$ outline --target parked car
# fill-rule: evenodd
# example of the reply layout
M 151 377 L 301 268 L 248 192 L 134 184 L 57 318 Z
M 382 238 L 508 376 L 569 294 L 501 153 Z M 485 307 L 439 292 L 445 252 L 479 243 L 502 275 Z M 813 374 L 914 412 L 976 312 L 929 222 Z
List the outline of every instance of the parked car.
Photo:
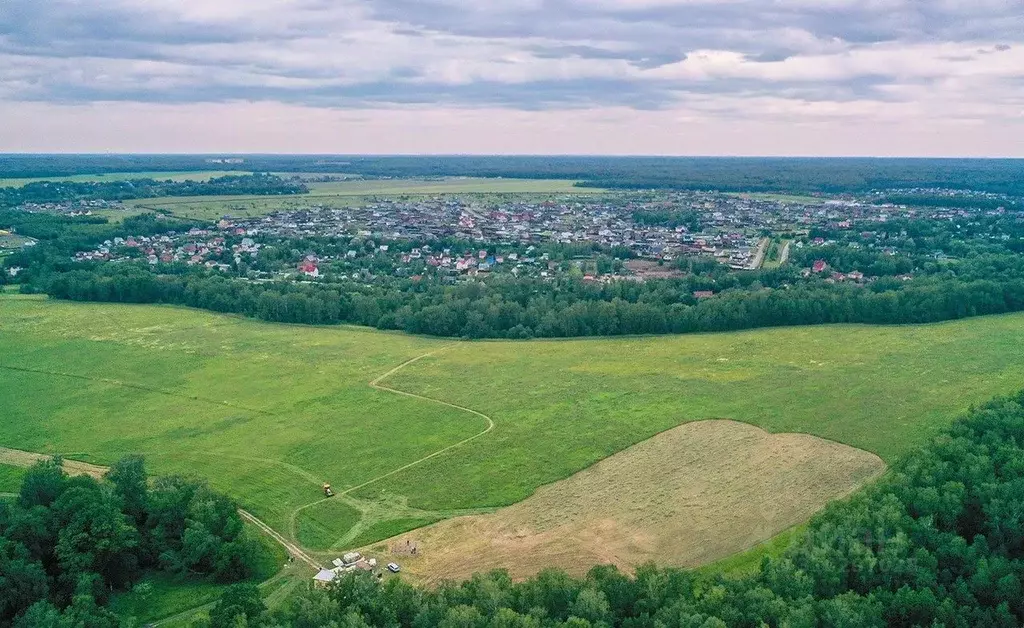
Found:
M 386 565 L 387 568 L 390 572 L 395 573 L 399 573 L 400 571 L 400 566 L 393 562 Z

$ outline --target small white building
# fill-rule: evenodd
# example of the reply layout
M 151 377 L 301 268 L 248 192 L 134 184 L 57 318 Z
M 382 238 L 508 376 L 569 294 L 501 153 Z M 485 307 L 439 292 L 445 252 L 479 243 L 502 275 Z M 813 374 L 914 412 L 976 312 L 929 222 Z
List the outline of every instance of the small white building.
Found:
M 321 569 L 314 577 L 314 586 L 326 587 L 336 579 L 337 575 L 335 571 L 325 569 Z

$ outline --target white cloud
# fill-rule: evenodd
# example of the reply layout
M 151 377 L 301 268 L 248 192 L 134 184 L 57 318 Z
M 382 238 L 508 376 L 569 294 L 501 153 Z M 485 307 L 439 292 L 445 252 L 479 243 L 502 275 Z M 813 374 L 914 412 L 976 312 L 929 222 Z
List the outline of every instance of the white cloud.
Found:
M 1003 147 L 1013 140 L 1024 147 L 1018 122 L 1024 102 L 1024 32 L 1020 28 L 1019 0 L 656 0 L 498 0 L 488 3 L 457 0 L 115 0 L 108 2 L 6 0 L 6 13 L 0 12 L 0 104 L 10 115 L 25 116 L 30 124 L 0 131 L 0 149 L 32 145 L 27 129 L 52 132 L 42 143 L 60 140 L 84 149 L 102 132 L 158 141 L 179 142 L 190 123 L 202 127 L 205 141 L 271 142 L 254 150 L 299 150 L 326 142 L 324 135 L 292 136 L 276 128 L 307 128 L 314 119 L 349 142 L 365 136 L 351 117 L 365 115 L 380 141 L 390 119 L 407 147 L 427 140 L 477 147 L 485 134 L 496 150 L 531 137 L 544 145 L 583 147 L 576 152 L 619 146 L 662 152 L 736 153 L 735 145 L 713 142 L 713 130 L 735 139 L 734 127 L 752 131 L 745 140 L 756 146 L 786 123 L 831 128 L 838 145 L 858 153 L 861 141 L 846 132 L 851 125 L 874 125 L 890 133 L 921 134 L 928 125 L 970 125 L 975 138 L 962 137 L 967 152 L 981 139 Z M 706 148 L 669 150 L 679 142 L 699 141 Z M 153 132 L 119 127 L 146 120 Z M 500 130 L 496 138 L 481 129 L 487 120 Z M 205 128 L 210 116 L 221 121 L 221 131 Z M 589 140 L 575 125 L 602 134 Z M 922 152 L 940 145 L 918 139 Z M 415 132 L 413 121 L 423 118 L 425 127 Z M 158 124 L 153 111 L 165 112 Z

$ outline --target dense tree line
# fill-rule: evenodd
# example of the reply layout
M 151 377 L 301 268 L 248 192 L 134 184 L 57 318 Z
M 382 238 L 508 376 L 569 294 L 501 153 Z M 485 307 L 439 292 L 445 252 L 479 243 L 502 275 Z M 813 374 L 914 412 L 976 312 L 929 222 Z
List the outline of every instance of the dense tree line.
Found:
M 55 203 L 86 200 L 98 200 L 115 201 L 164 197 L 242 195 L 282 195 L 306 193 L 309 189 L 299 181 L 287 180 L 275 175 L 258 173 L 249 175 L 231 175 L 213 178 L 207 181 L 160 181 L 149 178 L 118 181 L 75 182 L 63 181 L 52 182 L 48 181 L 32 182 L 20 187 L 0 187 L 0 207 L 18 206 L 27 203 Z
M 1024 393 L 981 406 L 917 452 L 896 464 L 886 477 L 848 500 L 834 503 L 811 520 L 807 530 L 779 557 L 768 557 L 748 576 L 703 576 L 678 569 L 641 566 L 632 578 L 609 566 L 598 566 L 580 580 L 551 569 L 523 582 L 513 582 L 503 570 L 477 575 L 466 581 L 444 583 L 436 589 L 416 588 L 396 578 L 381 585 L 365 575 L 348 575 L 325 590 L 311 588 L 274 612 L 267 612 L 255 590 L 239 587 L 227 592 L 211 614 L 212 628 L 236 627 L 243 618 L 249 627 L 525 628 L 570 627 L 677 628 L 850 627 L 1014 627 L 1024 622 Z
M 141 457 L 127 457 L 116 463 L 101 481 L 88 476 L 67 477 L 58 458 L 38 463 L 27 472 L 16 501 L 0 503 L 0 625 L 27 628 L 112 628 L 119 625 L 116 617 L 104 606 L 113 591 L 128 590 L 147 569 L 210 577 L 227 583 L 249 578 L 264 549 L 246 534 L 235 504 L 197 479 L 176 476 L 158 477 L 150 481 Z
M 627 189 L 675 189 L 732 191 L 858 193 L 874 190 L 921 188 L 963 189 L 1024 197 L 1024 160 L 1000 159 L 898 159 L 720 158 L 663 157 L 503 156 L 304 156 L 248 155 L 244 157 L 244 169 L 272 172 L 359 174 L 371 178 L 458 176 L 525 178 L 559 178 L 583 181 L 583 185 Z M 170 155 L 0 155 L 0 170 L 10 177 L 36 177 L 115 172 L 208 170 L 211 166 L 204 156 Z
M 334 283 L 258 282 L 178 269 L 181 274 L 159 274 L 133 264 L 110 264 L 40 276 L 22 289 L 43 292 L 57 298 L 81 301 L 178 304 L 280 322 L 316 324 L 351 323 L 439 336 L 519 338 L 705 332 L 776 326 L 836 323 L 921 323 L 1024 310 L 1024 258 L 1010 255 L 986 255 L 959 263 L 954 269 L 935 265 L 933 274 L 906 281 L 886 277 L 866 286 L 830 282 L 816 278 L 799 281 L 791 268 L 745 274 L 710 275 L 636 283 L 624 281 L 603 284 L 570 278 L 549 281 L 498 276 L 488 280 L 451 285 L 437 280 L 394 279 L 386 283 L 364 284 L 352 281 Z M 697 300 L 694 290 L 714 290 L 714 298 Z

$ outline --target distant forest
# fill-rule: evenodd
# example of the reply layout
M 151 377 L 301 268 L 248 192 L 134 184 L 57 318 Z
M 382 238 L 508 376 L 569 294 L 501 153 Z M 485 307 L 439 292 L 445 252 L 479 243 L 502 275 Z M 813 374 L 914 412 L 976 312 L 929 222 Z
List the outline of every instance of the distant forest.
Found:
M 125 181 L 74 182 L 64 181 L 53 182 L 47 181 L 33 182 L 20 187 L 0 187 L 0 207 L 34 203 L 40 204 L 87 200 L 116 201 L 165 197 L 244 195 L 282 195 L 307 193 L 308 189 L 304 184 L 269 174 L 252 174 L 248 175 L 230 175 L 211 179 L 207 181 L 161 181 L 148 178 Z
M 761 158 L 432 156 L 314 156 L 244 155 L 242 163 L 231 163 L 231 167 L 255 172 L 342 173 L 381 178 L 452 176 L 573 179 L 582 182 L 578 185 L 616 188 L 679 189 L 714 189 L 727 192 L 860 193 L 877 190 L 939 187 L 1024 197 L 1024 160 L 1003 159 L 985 160 L 973 159 Z M 147 171 L 198 171 L 222 166 L 222 157 L 190 155 L 4 155 L 0 157 L 0 170 L 6 177 L 41 177 Z

